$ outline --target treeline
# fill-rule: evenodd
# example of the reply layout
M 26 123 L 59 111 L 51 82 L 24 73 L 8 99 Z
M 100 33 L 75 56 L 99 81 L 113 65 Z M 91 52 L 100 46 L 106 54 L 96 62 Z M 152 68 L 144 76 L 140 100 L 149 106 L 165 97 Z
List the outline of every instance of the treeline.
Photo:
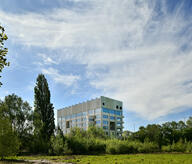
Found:
M 43 74 L 40 74 L 37 78 L 36 85 L 34 88 L 34 111 L 28 102 L 22 100 L 22 98 L 14 94 L 6 96 L 3 101 L 0 101 L 0 158 L 11 155 L 19 154 L 32 153 L 40 153 L 47 154 L 51 148 L 50 139 L 54 134 L 55 129 L 54 116 L 54 110 L 53 105 L 50 101 L 50 93 L 47 81 Z
M 123 134 L 123 138 L 119 139 L 114 138 L 110 138 L 106 136 L 102 129 L 95 127 L 89 127 L 88 132 L 81 129 L 77 128 L 72 129 L 68 135 L 63 135 L 62 131 L 58 129 L 56 136 L 52 137 L 51 140 L 52 145 L 52 149 L 51 153 L 55 155 L 74 154 L 123 154 L 144 153 L 167 152 L 181 152 L 192 153 L 192 117 L 190 117 L 186 123 L 181 121 L 177 122 L 173 121 L 174 122 L 167 122 L 161 125 L 157 125 L 155 124 L 144 127 L 140 127 L 138 131 L 134 133 L 133 132 L 125 131 Z
M 72 128 L 70 134 L 64 135 L 60 129 L 55 127 L 54 120 L 54 109 L 53 105 L 50 101 L 50 93 L 47 81 L 44 75 L 40 74 L 37 78 L 36 84 L 34 88 L 34 111 L 28 102 L 22 100 L 22 98 L 14 94 L 6 96 L 3 100 L 0 101 L 0 159 L 10 155 L 37 154 L 54 155 L 77 154 L 116 154 L 139 153 L 166 152 L 192 152 L 192 117 L 189 118 L 186 123 L 182 121 L 176 122 L 167 122 L 161 125 L 155 124 L 149 125 L 145 127 L 140 127 L 137 132 L 124 131 L 121 139 L 109 138 L 101 128 L 90 126 L 87 131 L 77 128 Z
M 143 143 L 148 143 L 150 142 L 156 144 L 158 147 L 158 151 L 173 152 L 192 152 L 192 117 L 189 117 L 186 123 L 182 121 L 176 122 L 174 121 L 170 122 L 166 122 L 161 125 L 157 124 L 152 124 L 145 127 L 141 126 L 137 132 L 124 131 L 123 135 L 123 139 L 126 140 L 133 141 L 137 141 Z

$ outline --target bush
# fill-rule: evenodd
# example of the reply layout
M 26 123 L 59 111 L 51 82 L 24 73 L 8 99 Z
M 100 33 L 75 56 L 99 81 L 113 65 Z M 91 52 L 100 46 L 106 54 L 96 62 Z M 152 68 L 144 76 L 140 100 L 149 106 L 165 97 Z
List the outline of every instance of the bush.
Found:
M 87 143 L 88 153 L 91 154 L 98 154 L 105 153 L 106 145 L 104 141 L 105 140 L 92 138 L 88 140 Z
M 62 137 L 59 133 L 58 135 L 54 136 L 51 137 L 51 145 L 52 151 L 51 149 L 49 153 L 57 155 L 64 155 L 64 144 L 65 144 L 63 136 Z
M 159 151 L 158 146 L 157 144 L 151 142 L 147 142 L 143 143 L 134 141 L 128 142 L 130 141 L 123 141 L 115 139 L 111 140 L 107 140 L 106 143 L 106 153 L 111 154 L 122 154 L 139 153 L 150 153 Z
M 165 152 L 192 152 L 192 143 L 190 142 L 184 142 L 181 140 L 176 143 L 175 144 L 174 141 L 172 145 L 162 146 L 162 151 Z
M 141 144 L 140 145 L 138 148 L 138 152 L 141 153 L 149 153 L 158 152 L 159 150 L 159 146 L 155 143 L 149 142 L 145 142 Z
M 67 140 L 68 146 L 71 150 L 73 154 L 87 154 L 87 143 L 86 145 L 87 140 L 83 138 L 75 137 L 68 137 Z
M 162 149 L 160 149 L 164 152 L 171 152 L 172 151 L 171 146 L 172 145 L 168 145 L 166 146 L 162 146 Z
M 182 140 L 178 141 L 177 143 L 173 143 L 171 146 L 171 151 L 174 152 L 185 152 L 186 150 L 186 143 L 183 143 Z
M 192 153 L 192 143 L 190 142 L 189 141 L 186 145 L 186 150 L 184 150 L 188 153 Z

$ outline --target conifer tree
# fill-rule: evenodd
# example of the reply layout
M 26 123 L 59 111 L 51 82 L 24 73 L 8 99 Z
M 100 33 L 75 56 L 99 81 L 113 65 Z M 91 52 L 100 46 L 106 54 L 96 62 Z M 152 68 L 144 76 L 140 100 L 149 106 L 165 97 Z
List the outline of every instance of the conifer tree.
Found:
M 36 87 L 35 85 L 34 92 L 35 92 L 34 99 L 35 97 L 34 104 L 34 118 L 35 134 L 37 135 L 46 142 L 49 141 L 51 136 L 54 132 L 55 127 L 54 120 L 54 109 L 53 105 L 50 101 L 50 93 L 47 81 L 44 75 L 43 74 L 39 74 L 37 78 Z

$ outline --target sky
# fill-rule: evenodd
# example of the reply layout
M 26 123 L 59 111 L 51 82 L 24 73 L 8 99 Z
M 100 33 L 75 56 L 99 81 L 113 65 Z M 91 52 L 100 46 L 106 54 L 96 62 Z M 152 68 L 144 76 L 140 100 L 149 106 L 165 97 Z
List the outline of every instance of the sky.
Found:
M 134 131 L 140 127 L 149 124 L 156 123 L 160 124 L 167 121 L 176 121 L 181 120 L 186 121 L 188 117 L 192 115 L 192 0 L 123 0 L 119 1 L 115 0 L 17 0 L 0 0 L 0 24 L 4 26 L 9 39 L 6 41 L 5 46 L 9 51 L 7 56 L 10 66 L 3 69 L 0 80 L 3 84 L 0 89 L 0 99 L 3 99 L 6 95 L 14 93 L 30 103 L 33 107 L 34 95 L 34 88 L 38 74 L 43 73 L 47 79 L 51 93 L 51 100 L 56 110 L 71 105 L 101 96 L 105 96 L 123 101 L 124 121 L 124 129 Z

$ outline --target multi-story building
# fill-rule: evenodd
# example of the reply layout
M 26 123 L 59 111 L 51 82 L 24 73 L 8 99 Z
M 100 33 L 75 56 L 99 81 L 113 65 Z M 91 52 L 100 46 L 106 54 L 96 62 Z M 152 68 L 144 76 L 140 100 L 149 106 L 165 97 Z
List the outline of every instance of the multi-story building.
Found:
M 82 128 L 87 131 L 89 125 L 94 125 L 103 128 L 103 129 L 107 135 L 112 136 L 118 137 L 122 136 L 123 122 L 123 118 L 122 107 L 123 103 L 120 101 L 109 98 L 102 96 L 98 98 L 85 102 L 77 104 L 72 106 L 66 107 L 57 111 L 57 121 L 58 125 L 64 133 L 65 134 L 69 133 L 71 128 L 76 127 Z

